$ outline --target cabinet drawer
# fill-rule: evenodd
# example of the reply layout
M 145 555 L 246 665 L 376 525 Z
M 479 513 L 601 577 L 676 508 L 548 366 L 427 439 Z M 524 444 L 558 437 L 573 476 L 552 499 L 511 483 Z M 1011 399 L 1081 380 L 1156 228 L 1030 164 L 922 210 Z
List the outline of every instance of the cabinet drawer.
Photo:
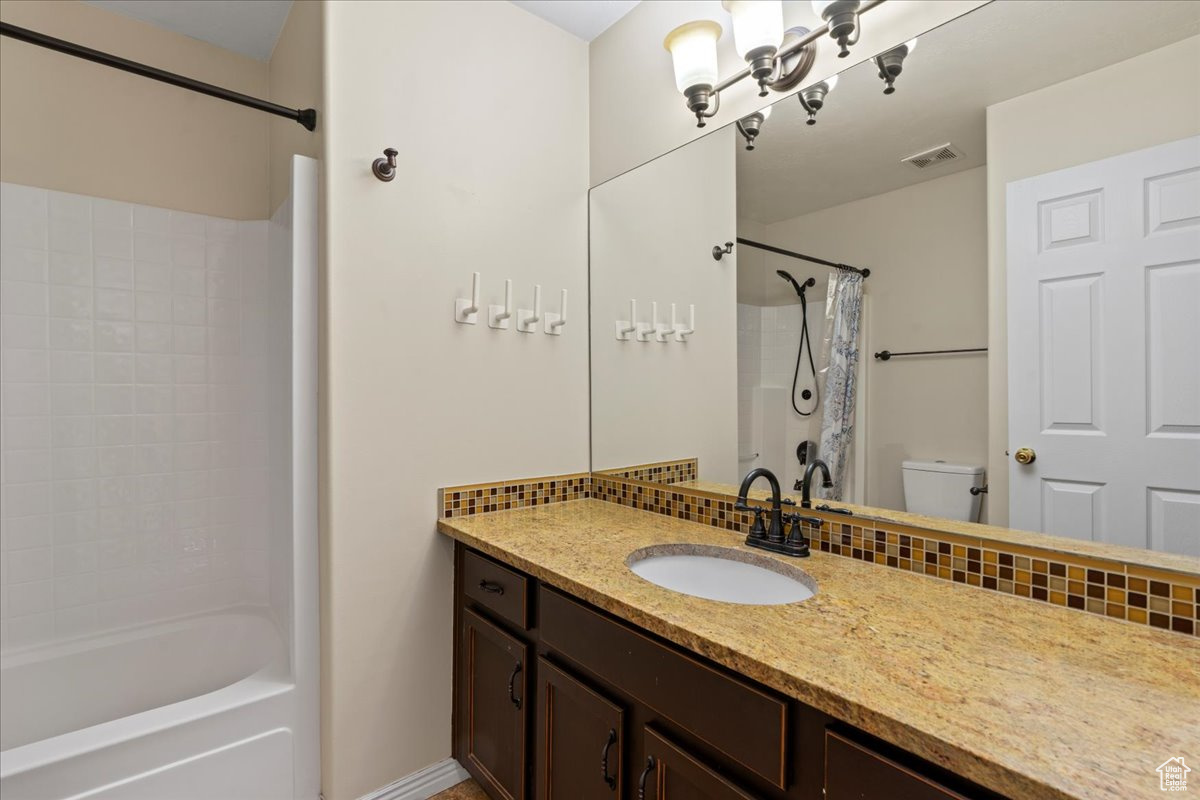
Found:
M 932 779 L 834 731 L 826 730 L 826 769 L 825 792 L 827 800 L 967 800 L 966 796 L 949 789 Z
M 787 703 L 784 699 L 730 676 L 624 625 L 613 622 L 599 613 L 556 592 L 539 587 L 539 628 L 543 643 L 552 650 L 581 665 L 654 710 L 666 720 L 723 753 L 738 764 L 776 786 L 786 788 Z
M 463 590 L 465 595 L 480 605 L 524 629 L 528 628 L 529 619 L 528 608 L 528 579 L 519 573 L 471 550 L 465 550 L 463 554 Z

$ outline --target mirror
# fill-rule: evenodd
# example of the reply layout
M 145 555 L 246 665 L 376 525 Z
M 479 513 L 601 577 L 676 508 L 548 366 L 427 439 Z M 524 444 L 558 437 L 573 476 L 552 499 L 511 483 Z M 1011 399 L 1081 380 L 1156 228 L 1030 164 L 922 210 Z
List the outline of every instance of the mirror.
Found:
M 1200 557 L 1200 212 L 1200 5 L 1184 2 L 991 3 L 919 37 L 888 95 L 877 63 L 865 62 L 842 72 L 813 119 L 794 95 L 775 102 L 747 150 L 757 119 L 727 126 L 591 190 L 592 469 L 731 494 L 752 468 L 767 467 L 796 493 L 814 457 L 830 464 L 834 488 L 811 487 L 814 502 L 899 520 L 898 512 L 1008 527 Z

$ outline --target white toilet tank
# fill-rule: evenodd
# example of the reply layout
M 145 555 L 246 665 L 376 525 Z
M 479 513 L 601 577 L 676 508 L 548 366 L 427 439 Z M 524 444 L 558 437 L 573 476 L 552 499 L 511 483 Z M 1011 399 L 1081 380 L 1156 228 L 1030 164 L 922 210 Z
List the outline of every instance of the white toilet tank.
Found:
M 971 494 L 970 488 L 984 486 L 984 470 L 982 466 L 947 463 L 943 461 L 903 461 L 902 472 L 906 510 L 913 513 L 964 521 L 976 522 L 979 518 L 982 495 Z

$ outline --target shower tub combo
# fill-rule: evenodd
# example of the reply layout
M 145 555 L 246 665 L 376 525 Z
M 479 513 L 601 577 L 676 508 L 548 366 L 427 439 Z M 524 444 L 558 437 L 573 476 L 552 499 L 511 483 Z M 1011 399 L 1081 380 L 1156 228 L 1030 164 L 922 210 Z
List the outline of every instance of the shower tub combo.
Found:
M 273 322 L 265 326 L 263 359 L 243 364 L 245 374 L 264 373 L 272 388 L 260 387 L 263 414 L 236 423 L 263 426 L 268 459 L 261 496 L 271 508 L 268 520 L 249 514 L 242 545 L 211 537 L 202 560 L 178 553 L 151 563 L 98 573 L 99 590 L 82 576 L 66 575 L 63 590 L 91 587 L 93 595 L 60 606 L 57 580 L 51 608 L 21 617 L 11 605 L 6 612 L 5 648 L 0 653 L 0 794 L 7 800 L 293 800 L 316 800 L 319 794 L 316 485 L 316 162 L 296 156 L 292 166 L 293 192 L 262 233 L 263 256 L 271 262 L 263 296 Z M 240 603 L 215 603 L 231 586 L 242 591 Z M 183 524 L 185 502 L 176 497 L 175 524 Z M 16 534 L 30 518 L 4 519 Z M 27 222 L 36 230 L 36 219 L 13 222 L 17 235 Z M 142 533 L 138 552 L 153 553 Z M 214 413 L 209 435 L 222 423 Z M 188 531 L 170 534 L 192 542 Z M 209 381 L 220 366 L 213 357 Z

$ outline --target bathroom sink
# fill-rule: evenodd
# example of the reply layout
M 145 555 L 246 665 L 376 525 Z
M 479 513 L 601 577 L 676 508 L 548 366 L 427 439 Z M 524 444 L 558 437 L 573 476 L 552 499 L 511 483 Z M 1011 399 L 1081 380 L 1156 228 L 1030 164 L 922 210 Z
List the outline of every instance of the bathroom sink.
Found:
M 746 551 L 705 545 L 671 544 L 643 548 L 631 554 L 626 561 L 628 567 L 642 578 L 661 587 L 692 596 L 731 603 L 753 605 L 779 605 L 799 602 L 814 596 L 817 583 L 804 571 L 778 560 Z

